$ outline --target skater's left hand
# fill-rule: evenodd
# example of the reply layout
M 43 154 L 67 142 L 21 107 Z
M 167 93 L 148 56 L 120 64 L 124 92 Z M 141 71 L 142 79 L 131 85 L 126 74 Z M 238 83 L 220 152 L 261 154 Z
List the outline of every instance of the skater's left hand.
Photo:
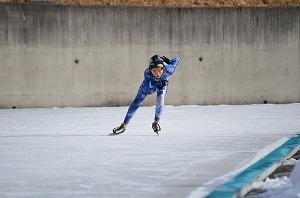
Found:
M 165 56 L 163 56 L 161 57 L 164 62 L 168 64 L 172 63 L 171 62 L 170 59 L 169 59 Z

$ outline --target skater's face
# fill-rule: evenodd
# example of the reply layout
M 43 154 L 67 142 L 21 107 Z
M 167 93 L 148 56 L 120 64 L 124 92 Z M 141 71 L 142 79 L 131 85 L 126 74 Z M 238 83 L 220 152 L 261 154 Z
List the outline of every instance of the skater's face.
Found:
M 163 76 L 163 71 L 165 71 L 161 68 L 152 68 L 151 71 L 153 75 L 157 78 L 161 78 L 162 74 Z

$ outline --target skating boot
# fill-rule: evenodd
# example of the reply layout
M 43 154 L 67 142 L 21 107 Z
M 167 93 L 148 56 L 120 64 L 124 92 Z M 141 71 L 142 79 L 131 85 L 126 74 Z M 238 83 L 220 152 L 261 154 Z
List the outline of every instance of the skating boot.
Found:
M 152 123 L 152 128 L 154 132 L 158 134 L 158 131 L 162 130 L 161 129 L 160 125 L 156 122 Z
M 113 129 L 113 133 L 116 134 L 120 134 L 124 132 L 125 132 L 126 128 L 126 126 L 123 122 L 120 126 Z

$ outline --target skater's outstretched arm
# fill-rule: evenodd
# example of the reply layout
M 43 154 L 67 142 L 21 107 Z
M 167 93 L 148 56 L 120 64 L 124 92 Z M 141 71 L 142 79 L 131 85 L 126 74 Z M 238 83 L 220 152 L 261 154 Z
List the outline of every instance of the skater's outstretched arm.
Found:
M 168 65 L 166 72 L 170 75 L 172 75 L 175 71 L 177 67 L 177 66 L 179 63 L 179 58 L 176 57 L 172 59 Z

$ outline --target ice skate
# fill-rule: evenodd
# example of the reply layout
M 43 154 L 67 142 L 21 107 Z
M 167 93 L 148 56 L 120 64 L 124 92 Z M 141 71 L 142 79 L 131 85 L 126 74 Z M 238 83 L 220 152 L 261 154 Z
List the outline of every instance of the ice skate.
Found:
M 161 129 L 160 125 L 158 123 L 154 122 L 153 124 L 152 122 L 152 127 L 153 131 L 159 135 L 158 131 L 162 130 Z
M 126 126 L 123 122 L 120 126 L 113 129 L 113 133 L 116 134 L 120 134 L 124 132 L 125 132 L 126 128 Z

